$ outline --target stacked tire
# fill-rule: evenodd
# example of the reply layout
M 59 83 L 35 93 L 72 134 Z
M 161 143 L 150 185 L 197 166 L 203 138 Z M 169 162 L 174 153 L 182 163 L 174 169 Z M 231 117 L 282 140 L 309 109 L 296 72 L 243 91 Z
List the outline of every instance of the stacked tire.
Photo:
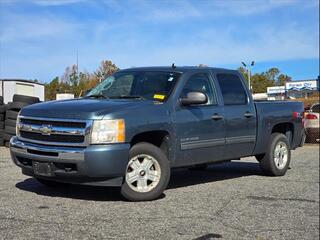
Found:
M 9 146 L 9 142 L 12 136 L 15 136 L 16 132 L 16 123 L 18 114 L 21 109 L 26 106 L 40 102 L 39 98 L 22 95 L 15 94 L 13 97 L 13 101 L 8 103 L 6 106 L 5 114 L 4 129 L 3 139 L 6 146 Z
M 6 109 L 4 104 L 3 103 L 3 98 L 4 97 L 0 96 L 0 146 L 3 146 L 4 144 L 4 135 L 5 119 L 5 113 Z

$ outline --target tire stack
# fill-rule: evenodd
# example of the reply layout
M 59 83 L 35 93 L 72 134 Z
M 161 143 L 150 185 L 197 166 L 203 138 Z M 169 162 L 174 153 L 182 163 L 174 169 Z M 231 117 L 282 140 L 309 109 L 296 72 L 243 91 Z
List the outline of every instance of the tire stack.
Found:
M 0 146 L 3 146 L 4 144 L 4 131 L 5 113 L 6 109 L 4 104 L 3 103 L 3 98 L 4 97 L 0 96 Z
M 21 109 L 26 106 L 36 103 L 40 102 L 39 98 L 22 95 L 18 95 L 16 93 L 13 97 L 13 101 L 8 103 L 6 106 L 5 116 L 4 129 L 3 139 L 6 146 L 9 146 L 9 142 L 11 138 L 11 137 L 16 135 L 16 123 L 18 114 Z

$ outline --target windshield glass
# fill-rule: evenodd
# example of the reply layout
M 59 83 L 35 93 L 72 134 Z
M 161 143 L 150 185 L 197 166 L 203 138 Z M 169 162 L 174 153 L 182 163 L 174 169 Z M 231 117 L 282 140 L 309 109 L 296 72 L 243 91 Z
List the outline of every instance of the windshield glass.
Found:
M 163 100 L 167 99 L 181 74 L 174 72 L 138 71 L 132 71 L 128 72 L 118 72 L 107 78 L 90 91 L 87 93 L 86 97 L 95 96 L 101 96 L 107 98 L 142 98 L 152 100 Z

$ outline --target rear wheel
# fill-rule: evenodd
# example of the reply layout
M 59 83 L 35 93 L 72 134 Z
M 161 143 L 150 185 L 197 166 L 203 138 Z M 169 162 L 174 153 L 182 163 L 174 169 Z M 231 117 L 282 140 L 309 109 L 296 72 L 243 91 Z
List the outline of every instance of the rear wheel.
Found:
M 121 194 L 127 199 L 133 201 L 144 201 L 153 200 L 159 197 L 163 192 L 167 186 L 170 178 L 170 165 L 168 160 L 166 156 L 161 149 L 151 144 L 147 143 L 138 143 L 131 148 L 130 153 L 130 158 L 127 166 L 126 173 L 124 178 L 124 182 L 121 188 Z
M 260 166 L 264 173 L 271 176 L 281 176 L 285 175 L 286 172 L 290 163 L 291 157 L 290 146 L 289 142 L 287 138 L 284 134 L 278 133 L 273 133 L 271 136 L 270 143 L 268 147 L 268 150 L 261 159 L 260 162 Z

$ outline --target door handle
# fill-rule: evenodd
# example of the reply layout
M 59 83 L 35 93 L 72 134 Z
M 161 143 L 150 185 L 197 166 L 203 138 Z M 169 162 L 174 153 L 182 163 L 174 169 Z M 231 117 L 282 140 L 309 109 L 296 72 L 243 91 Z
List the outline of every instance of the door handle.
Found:
M 223 119 L 223 116 L 216 114 L 215 114 L 210 118 L 214 120 L 219 120 Z
M 247 112 L 243 115 L 247 118 L 250 118 L 254 116 L 254 114 L 249 112 Z

